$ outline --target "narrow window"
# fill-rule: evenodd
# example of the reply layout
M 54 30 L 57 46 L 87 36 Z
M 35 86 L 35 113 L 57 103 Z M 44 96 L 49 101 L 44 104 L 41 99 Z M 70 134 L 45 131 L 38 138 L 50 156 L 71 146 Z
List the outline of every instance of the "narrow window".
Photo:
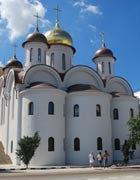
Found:
M 38 48 L 38 62 L 41 62 L 41 48 Z
M 102 62 L 102 75 L 104 72 L 104 62 Z
M 114 140 L 115 150 L 120 150 L 120 140 L 118 138 Z
M 48 105 L 48 113 L 49 115 L 53 115 L 54 113 L 54 103 L 53 102 L 49 102 Z
M 49 137 L 48 142 L 48 151 L 54 151 L 55 148 L 54 139 L 53 137 Z
M 113 118 L 114 120 L 118 120 L 119 118 L 119 113 L 118 109 L 115 108 L 113 111 Z
M 13 87 L 12 100 L 12 121 L 14 118 L 14 113 L 15 101 L 14 103 L 15 99 L 15 92 Z
M 65 70 L 66 68 L 66 67 L 65 54 L 63 52 L 62 57 L 62 69 Z
M 51 53 L 51 57 L 50 66 L 54 67 L 54 53 Z
M 130 112 L 130 116 L 131 118 L 134 117 L 134 111 L 131 107 Z
M 99 137 L 97 139 L 97 150 L 102 150 L 103 149 L 102 146 L 102 139 L 103 138 Z
M 111 74 L 111 63 L 110 62 L 108 63 L 109 67 L 109 74 Z
M 63 140 L 63 149 L 64 153 L 66 150 L 65 143 L 66 145 L 65 141 L 65 137 Z
M 34 111 L 34 106 L 33 102 L 30 102 L 28 108 L 28 113 L 29 115 L 33 115 Z
M 74 151 L 80 151 L 80 139 L 79 138 L 75 138 L 74 141 Z
M 73 113 L 74 118 L 75 117 L 79 117 L 79 105 L 77 103 L 75 106 L 74 104 Z
M 99 69 L 98 66 L 98 65 L 97 63 L 96 69 L 97 73 Z
M 30 62 L 32 62 L 33 58 L 33 48 L 30 48 Z
M 11 153 L 13 153 L 13 141 L 11 141 Z
M 44 52 L 44 62 L 46 65 L 46 49 Z
M 97 117 L 101 116 L 101 107 L 98 103 L 96 106 L 96 116 L 99 116 Z

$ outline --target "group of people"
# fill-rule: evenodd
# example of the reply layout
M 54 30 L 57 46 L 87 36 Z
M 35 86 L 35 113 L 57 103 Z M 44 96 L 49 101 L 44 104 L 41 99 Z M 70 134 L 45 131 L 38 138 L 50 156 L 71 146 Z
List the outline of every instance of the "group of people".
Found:
M 98 153 L 96 158 L 97 158 L 98 165 L 101 167 L 104 166 L 104 168 L 108 166 L 108 157 L 109 155 L 106 149 L 103 154 L 100 152 Z M 89 154 L 89 163 L 90 167 L 94 167 L 95 158 L 93 152 L 92 152 L 90 153 Z

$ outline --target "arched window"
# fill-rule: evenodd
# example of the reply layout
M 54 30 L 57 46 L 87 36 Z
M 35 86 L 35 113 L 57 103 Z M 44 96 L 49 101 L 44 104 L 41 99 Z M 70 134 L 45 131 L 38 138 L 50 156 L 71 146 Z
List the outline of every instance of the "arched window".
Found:
M 41 48 L 38 48 L 38 62 L 41 62 Z
M 73 116 L 75 117 L 79 117 L 79 105 L 77 104 L 75 104 L 73 110 Z
M 30 62 L 32 62 L 33 58 L 33 48 L 30 48 Z
M 120 150 L 120 141 L 117 137 L 114 141 L 115 150 Z
M 66 68 L 66 67 L 65 54 L 63 52 L 62 57 L 62 69 L 65 70 Z
M 130 116 L 131 118 L 134 117 L 134 111 L 131 107 L 130 112 Z
M 29 115 L 33 115 L 34 111 L 34 106 L 33 102 L 30 102 L 28 106 L 28 113 Z
M 54 67 L 54 53 L 51 53 L 51 55 L 50 66 Z
M 113 118 L 114 120 L 118 120 L 119 118 L 119 113 L 118 109 L 115 108 L 113 111 Z
M 13 141 L 11 141 L 11 153 L 13 153 Z
M 46 49 L 44 52 L 44 62 L 46 65 Z
M 103 149 L 102 146 L 102 139 L 103 138 L 99 137 L 97 139 L 97 150 L 102 150 Z
M 108 63 L 109 67 L 109 74 L 111 74 L 111 63 L 110 62 Z
M 101 107 L 98 103 L 96 106 L 96 116 L 101 116 Z
M 48 113 L 49 115 L 53 115 L 54 113 L 54 103 L 53 102 L 49 102 L 48 105 Z
M 55 147 L 54 137 L 53 139 L 53 137 L 49 137 L 48 140 L 48 151 L 54 151 Z
M 102 73 L 104 73 L 104 67 L 105 69 L 104 65 L 104 62 L 102 62 Z
M 74 151 L 80 151 L 80 139 L 76 137 L 74 140 Z

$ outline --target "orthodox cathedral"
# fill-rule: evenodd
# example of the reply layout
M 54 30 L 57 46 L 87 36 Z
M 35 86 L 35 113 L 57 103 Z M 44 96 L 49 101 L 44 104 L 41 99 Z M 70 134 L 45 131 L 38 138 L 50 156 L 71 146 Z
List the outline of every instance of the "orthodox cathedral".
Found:
M 13 58 L 7 62 L 1 73 L 0 80 L 0 141 L 4 148 L 5 153 L 10 157 L 13 164 L 21 164 L 17 158 L 15 153 L 18 148 L 18 141 L 24 136 L 33 136 L 37 130 L 41 138 L 41 142 L 30 164 L 35 166 L 40 165 L 88 165 L 88 153 L 92 151 L 96 157 L 98 152 L 103 152 L 107 150 L 109 154 L 109 162 L 110 166 L 113 162 L 123 160 L 123 155 L 121 151 L 121 147 L 128 138 L 129 134 L 128 128 L 126 124 L 129 119 L 134 116 L 139 115 L 139 99 L 134 96 L 133 91 L 130 85 L 124 78 L 114 75 L 114 67 L 116 59 L 112 51 L 107 48 L 103 38 L 101 48 L 96 51 L 92 59 L 96 66 L 96 70 L 84 65 L 72 65 L 73 56 L 76 52 L 71 35 L 60 27 L 58 17 L 54 28 L 44 34 L 40 33 L 37 25 L 34 32 L 28 35 L 22 45 L 25 51 L 25 66 L 18 60 L 15 53 Z M 136 159 L 140 159 L 140 147 L 133 147 Z M 97 164 L 95 159 L 95 165 Z

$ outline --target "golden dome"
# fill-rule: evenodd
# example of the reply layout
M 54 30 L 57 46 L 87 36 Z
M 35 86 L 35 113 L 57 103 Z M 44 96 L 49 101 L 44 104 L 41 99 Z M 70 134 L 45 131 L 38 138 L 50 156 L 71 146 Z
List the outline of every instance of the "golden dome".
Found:
M 59 27 L 59 25 L 58 21 L 56 21 L 56 25 L 55 28 L 45 33 L 45 35 L 47 39 L 48 44 L 62 44 L 66 45 L 71 46 L 73 45 L 73 41 L 72 38 L 69 33 L 63 30 Z

